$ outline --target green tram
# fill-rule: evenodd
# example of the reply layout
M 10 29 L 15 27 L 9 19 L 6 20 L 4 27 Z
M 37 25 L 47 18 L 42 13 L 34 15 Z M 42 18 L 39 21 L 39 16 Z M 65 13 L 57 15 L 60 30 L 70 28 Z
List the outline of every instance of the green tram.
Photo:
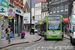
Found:
M 38 21 L 37 30 L 38 28 L 38 34 L 43 35 L 44 35 L 44 39 L 46 40 L 47 39 L 63 39 L 62 24 L 63 18 L 61 15 L 51 15 L 49 16 L 45 16 L 44 20 L 42 20 Z

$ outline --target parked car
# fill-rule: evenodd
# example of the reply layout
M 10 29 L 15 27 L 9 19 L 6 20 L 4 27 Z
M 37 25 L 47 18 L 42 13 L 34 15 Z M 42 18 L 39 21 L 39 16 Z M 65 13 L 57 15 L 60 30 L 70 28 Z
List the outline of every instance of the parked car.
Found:
M 30 34 L 34 34 L 34 29 L 31 29 L 30 33 L 31 32 Z
M 34 29 L 34 33 L 37 33 L 39 31 L 36 29 Z

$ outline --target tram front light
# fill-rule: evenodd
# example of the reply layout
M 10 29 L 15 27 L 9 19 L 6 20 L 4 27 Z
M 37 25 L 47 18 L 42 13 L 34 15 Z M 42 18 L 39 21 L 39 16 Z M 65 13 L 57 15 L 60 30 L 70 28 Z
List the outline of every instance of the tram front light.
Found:
M 50 35 L 50 33 L 46 33 L 49 35 Z
M 47 35 L 51 35 L 51 33 L 47 33 Z
M 56 34 L 59 35 L 61 35 L 61 33 Z

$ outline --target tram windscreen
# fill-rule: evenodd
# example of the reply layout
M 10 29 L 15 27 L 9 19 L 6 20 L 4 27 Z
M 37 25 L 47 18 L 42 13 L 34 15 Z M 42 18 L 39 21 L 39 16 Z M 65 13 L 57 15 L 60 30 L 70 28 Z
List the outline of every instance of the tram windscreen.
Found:
M 60 17 L 48 17 L 48 30 L 60 30 Z

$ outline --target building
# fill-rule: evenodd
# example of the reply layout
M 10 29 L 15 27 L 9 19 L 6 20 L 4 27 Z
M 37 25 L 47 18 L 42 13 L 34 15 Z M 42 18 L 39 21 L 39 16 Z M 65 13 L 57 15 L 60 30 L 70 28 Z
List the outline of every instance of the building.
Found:
M 2 31 L 1 30 L 5 30 L 8 24 L 8 2 L 5 0 L 0 0 L 0 37 L 1 39 L 1 33 Z M 4 32 L 5 34 L 5 31 Z
M 54 15 L 52 14 L 57 15 L 62 15 L 63 17 L 63 27 L 65 28 L 69 27 L 69 17 L 71 16 L 72 10 L 72 6 L 73 0 L 51 0 L 49 3 L 48 7 L 49 9 L 49 15 Z
M 15 14 L 13 18 L 9 20 L 9 24 L 12 26 L 14 33 L 15 37 L 18 36 L 19 37 L 23 27 L 23 12 L 24 14 L 23 7 L 23 0 L 9 0 L 9 8 L 14 10 L 14 14 Z
M 48 15 L 49 15 L 48 8 L 47 7 L 48 3 L 46 2 L 42 2 L 42 9 L 41 14 L 42 12 L 41 17 L 43 20 L 45 16 Z
M 42 10 L 41 6 L 42 8 L 42 3 L 40 2 L 41 3 L 36 3 L 34 7 L 35 8 L 34 13 L 35 11 L 35 21 L 41 20 L 42 19 L 41 14 L 41 8 Z
M 30 0 L 23 0 L 24 10 L 23 8 L 24 12 L 24 17 L 23 19 L 24 23 L 23 21 L 25 31 L 30 31 Z M 34 15 L 35 14 L 34 11 L 34 4 L 39 2 L 41 1 L 38 1 L 32 0 L 32 6 L 31 10 L 32 10 L 31 23 L 31 27 L 34 28 L 35 21 L 34 18 L 35 18 Z

